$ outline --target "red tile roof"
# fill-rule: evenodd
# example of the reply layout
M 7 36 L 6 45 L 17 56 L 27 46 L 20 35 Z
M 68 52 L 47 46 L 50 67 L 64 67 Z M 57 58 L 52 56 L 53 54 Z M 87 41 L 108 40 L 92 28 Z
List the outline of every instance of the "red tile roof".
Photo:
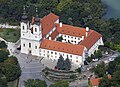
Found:
M 60 24 L 56 24 L 58 32 L 61 34 L 66 34 L 67 35 L 79 37 L 86 36 L 86 29 L 85 28 L 81 28 L 68 25 L 62 24 L 62 27 L 60 27 Z
M 93 79 L 90 79 L 90 81 L 93 87 L 94 86 L 98 86 L 101 79 L 102 78 L 97 78 Z
M 59 16 L 56 15 L 52 13 L 49 14 L 41 19 L 42 27 L 42 36 L 45 37 L 45 35 L 46 35 L 52 30 L 55 25 L 55 21 L 60 18 L 59 17 Z
M 78 55 L 82 56 L 83 55 L 84 47 L 85 46 L 79 45 L 75 45 L 67 43 L 60 42 L 46 39 L 42 40 L 42 41 L 40 45 L 40 48 L 51 50 L 62 52 L 68 53 L 71 54 Z
M 50 36 L 53 41 L 55 39 L 58 34 L 59 36 L 58 30 L 57 32 L 57 28 Z
M 93 30 L 91 30 L 91 31 L 87 37 L 79 44 L 82 45 L 88 48 L 89 49 L 103 36 L 97 32 Z

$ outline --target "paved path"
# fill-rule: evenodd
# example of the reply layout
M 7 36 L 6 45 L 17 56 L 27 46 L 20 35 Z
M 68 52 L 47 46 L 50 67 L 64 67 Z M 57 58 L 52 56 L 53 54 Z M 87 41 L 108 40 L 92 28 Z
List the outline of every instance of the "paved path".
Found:
M 20 29 L 20 26 L 14 26 L 7 24 L 0 24 L 0 28 L 11 28 L 16 29 Z

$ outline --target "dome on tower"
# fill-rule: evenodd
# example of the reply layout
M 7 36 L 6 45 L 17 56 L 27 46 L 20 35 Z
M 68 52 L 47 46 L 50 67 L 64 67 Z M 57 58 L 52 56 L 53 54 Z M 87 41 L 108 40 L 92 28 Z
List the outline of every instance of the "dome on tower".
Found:
M 38 15 L 38 8 L 36 8 L 36 15 L 34 20 L 35 24 L 40 24 L 40 19 Z
M 21 18 L 22 18 L 22 22 L 27 22 L 28 21 L 28 17 L 25 10 L 25 6 L 24 5 L 24 10 L 23 14 Z

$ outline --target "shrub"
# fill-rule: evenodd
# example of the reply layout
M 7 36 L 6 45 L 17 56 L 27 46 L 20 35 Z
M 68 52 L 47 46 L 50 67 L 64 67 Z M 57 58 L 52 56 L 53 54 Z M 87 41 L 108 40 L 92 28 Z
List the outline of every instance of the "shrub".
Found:
M 0 50 L 0 62 L 2 62 L 8 58 L 9 52 L 8 50 Z
M 7 48 L 7 46 L 5 42 L 3 41 L 1 41 L 0 44 L 0 48 Z
M 3 62 L 6 63 L 16 65 L 18 64 L 17 58 L 13 56 L 10 57 L 6 60 Z

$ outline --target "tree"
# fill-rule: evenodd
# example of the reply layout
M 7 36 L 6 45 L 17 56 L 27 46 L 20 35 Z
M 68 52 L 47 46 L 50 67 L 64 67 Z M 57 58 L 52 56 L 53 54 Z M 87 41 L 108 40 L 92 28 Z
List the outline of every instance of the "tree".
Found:
M 105 76 L 107 75 L 103 76 L 104 77 L 100 80 L 99 87 L 111 87 L 111 80 L 107 78 L 109 77 Z
M 94 71 L 97 76 L 98 74 L 98 77 L 103 77 L 106 73 L 106 67 L 104 62 L 102 62 L 102 63 L 97 65 L 97 67 L 95 67 Z
M 70 70 L 71 68 L 71 62 L 68 57 L 68 55 L 66 59 L 64 62 L 64 66 L 65 70 Z
M 38 79 L 29 79 L 26 81 L 24 81 L 24 86 L 27 87 L 47 87 L 47 86 L 46 82 Z
M 3 74 L 0 73 L 0 87 L 8 87 L 6 79 Z
M 0 62 L 2 62 L 8 58 L 9 52 L 8 50 L 0 50 Z
M 62 42 L 63 38 L 62 36 L 61 36 L 57 38 L 57 42 L 58 41 Z
M 102 54 L 101 50 L 96 51 L 98 52 L 95 51 L 94 56 L 95 54 L 95 58 L 99 58 L 99 60 L 102 56 Z
M 75 70 L 78 72 L 81 73 L 81 68 L 79 68 Z
M 19 66 L 17 65 L 9 64 L 3 63 L 5 64 L 1 64 L 0 67 L 1 72 L 5 75 L 6 79 L 8 82 L 11 81 L 15 80 L 21 75 L 21 71 Z
M 112 80 L 111 87 L 120 87 L 120 81 L 119 83 L 120 79 L 120 70 L 118 70 L 114 72 L 113 75 Z
M 10 57 L 3 62 L 6 63 L 16 65 L 18 64 L 17 58 L 13 56 Z
M 1 41 L 0 44 L 0 48 L 7 48 L 7 46 L 5 42 L 3 41 Z
M 65 69 L 64 68 L 64 59 L 62 55 L 60 55 L 60 56 L 57 63 L 57 67 L 61 70 Z
M 67 81 L 62 80 L 55 83 L 56 84 L 52 84 L 48 87 L 69 87 L 69 82 Z
M 87 63 L 88 62 L 91 62 L 93 60 L 91 59 L 93 58 L 90 57 L 86 58 Z

